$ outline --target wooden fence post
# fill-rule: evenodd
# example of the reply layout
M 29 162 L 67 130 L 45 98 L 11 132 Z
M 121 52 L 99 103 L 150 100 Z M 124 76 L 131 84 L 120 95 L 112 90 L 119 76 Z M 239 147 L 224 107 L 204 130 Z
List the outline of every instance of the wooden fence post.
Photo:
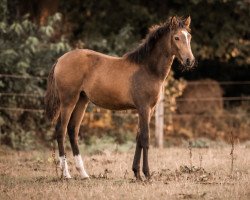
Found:
M 155 146 L 159 148 L 163 148 L 163 141 L 164 123 L 164 86 L 163 86 L 160 94 L 160 98 L 156 106 L 155 111 Z

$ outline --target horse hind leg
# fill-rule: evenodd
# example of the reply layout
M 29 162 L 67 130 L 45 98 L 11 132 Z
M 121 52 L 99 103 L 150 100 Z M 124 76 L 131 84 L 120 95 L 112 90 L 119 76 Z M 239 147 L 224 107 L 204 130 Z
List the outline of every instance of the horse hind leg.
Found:
M 78 99 L 78 97 L 76 94 L 75 96 L 71 96 L 71 98 L 67 97 L 62 99 L 60 107 L 60 116 L 56 129 L 56 133 L 58 145 L 59 153 L 59 165 L 62 170 L 62 174 L 64 178 L 71 178 L 68 168 L 68 166 L 66 158 L 64 145 L 66 133 L 67 131 L 67 127 L 72 113 Z
M 68 133 L 70 140 L 70 142 L 73 153 L 75 159 L 75 163 L 77 171 L 78 171 L 83 179 L 89 178 L 89 176 L 85 170 L 83 160 L 80 154 L 79 148 L 78 145 L 78 136 L 81 123 L 86 109 L 89 101 L 87 97 L 84 93 L 81 93 L 78 101 L 71 116 L 68 126 Z

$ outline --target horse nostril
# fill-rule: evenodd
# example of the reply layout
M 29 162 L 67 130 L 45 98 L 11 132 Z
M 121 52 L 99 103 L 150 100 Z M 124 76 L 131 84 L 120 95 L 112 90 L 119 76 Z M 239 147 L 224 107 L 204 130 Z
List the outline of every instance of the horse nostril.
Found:
M 188 57 L 186 60 L 186 64 L 189 65 L 190 65 L 190 59 Z

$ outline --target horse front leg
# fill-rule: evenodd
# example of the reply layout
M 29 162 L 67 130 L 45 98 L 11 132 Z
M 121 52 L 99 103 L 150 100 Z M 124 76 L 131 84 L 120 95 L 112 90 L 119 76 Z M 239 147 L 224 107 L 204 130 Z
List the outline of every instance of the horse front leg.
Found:
M 148 158 L 149 138 L 149 130 L 150 112 L 151 108 L 144 108 L 139 110 L 139 129 L 140 129 L 138 133 L 137 140 L 136 150 L 134 160 L 133 166 L 133 170 L 137 179 L 140 179 L 140 171 L 139 173 L 140 167 L 140 162 L 141 152 L 143 149 L 143 172 L 147 179 L 148 178 L 149 179 L 150 178 L 150 174 L 148 162 Z
M 140 131 L 137 132 L 136 143 L 136 148 L 134 156 L 133 166 L 132 169 L 134 172 L 134 174 L 137 180 L 141 180 L 140 169 L 140 164 L 141 154 L 142 148 L 140 143 L 139 134 L 140 136 Z

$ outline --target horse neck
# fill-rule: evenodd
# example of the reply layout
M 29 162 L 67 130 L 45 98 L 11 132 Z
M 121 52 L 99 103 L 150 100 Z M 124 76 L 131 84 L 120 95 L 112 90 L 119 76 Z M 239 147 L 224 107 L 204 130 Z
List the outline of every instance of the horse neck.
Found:
M 157 42 L 151 53 L 149 57 L 145 60 L 144 65 L 149 69 L 150 73 L 151 73 L 159 78 L 159 79 L 164 80 L 168 75 L 170 71 L 172 63 L 173 63 L 174 57 L 171 53 L 170 45 L 167 46 L 163 43 L 166 43 L 166 38 L 163 38 Z

